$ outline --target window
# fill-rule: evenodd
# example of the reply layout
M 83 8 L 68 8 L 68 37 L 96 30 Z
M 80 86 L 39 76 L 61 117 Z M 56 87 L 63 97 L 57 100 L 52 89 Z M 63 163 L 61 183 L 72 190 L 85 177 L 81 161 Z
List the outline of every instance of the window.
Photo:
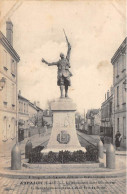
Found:
M 20 110 L 20 100 L 19 102 L 19 112 Z
M 21 112 L 23 112 L 23 102 L 21 102 Z
M 24 114 L 26 111 L 26 104 L 24 102 Z
M 8 88 L 8 81 L 6 79 L 5 87 L 3 89 L 3 94 L 4 96 L 3 101 L 4 105 L 7 105 L 7 100 Z
M 15 67 L 16 69 L 15 62 L 12 58 L 11 63 L 11 73 L 14 77 L 15 75 L 16 71 Z
M 126 139 L 126 117 L 123 117 L 123 138 Z
M 123 105 L 126 104 L 126 95 L 125 84 L 123 82 L 122 89 L 122 98 L 123 104 L 122 102 Z
M 27 105 L 27 114 L 28 112 L 28 103 Z
M 116 69 L 116 78 L 120 77 L 119 76 L 119 62 L 117 60 Z
M 124 54 L 122 54 L 122 71 L 123 73 L 126 69 L 126 55 Z
M 15 87 L 13 83 L 12 84 L 12 92 L 11 90 L 12 94 L 11 93 L 12 96 L 12 106 L 15 106 Z
M 117 118 L 117 131 L 119 131 L 119 118 Z
M 15 118 L 12 118 L 11 121 L 11 139 L 14 139 L 15 137 L 16 125 Z
M 8 70 L 7 63 L 7 53 L 4 49 L 3 58 L 3 66 L 5 70 Z
M 119 86 L 117 86 L 117 106 L 119 106 Z
M 7 124 L 8 121 L 6 116 L 4 116 L 3 121 L 3 125 L 2 136 L 2 140 L 5 141 L 7 140 L 7 126 L 8 122 Z
M 112 113 L 112 102 L 110 102 L 110 117 Z

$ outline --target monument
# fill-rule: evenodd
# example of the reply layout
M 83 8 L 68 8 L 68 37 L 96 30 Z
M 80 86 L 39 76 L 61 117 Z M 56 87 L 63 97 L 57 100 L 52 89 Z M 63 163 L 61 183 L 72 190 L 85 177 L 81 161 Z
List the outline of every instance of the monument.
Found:
M 57 81 L 57 85 L 60 86 L 60 90 L 61 96 L 57 99 L 51 103 L 51 109 L 53 113 L 53 126 L 50 138 L 47 147 L 43 150 L 40 152 L 44 153 L 48 153 L 49 151 L 56 152 L 56 153 L 63 150 L 64 151 L 68 151 L 72 152 L 76 151 L 81 150 L 86 153 L 86 149 L 80 145 L 77 135 L 75 125 L 75 117 L 76 105 L 68 96 L 68 88 L 71 84 L 70 78 L 72 74 L 69 69 L 71 67 L 70 64 L 70 60 L 71 46 L 65 33 L 65 37 L 67 42 L 68 49 L 66 58 L 65 58 L 63 53 L 60 54 L 60 58 L 61 58 L 58 62 L 48 63 L 46 60 L 42 59 L 42 62 L 47 64 L 49 66 L 56 65 L 58 68 Z M 65 90 L 65 95 L 64 93 Z

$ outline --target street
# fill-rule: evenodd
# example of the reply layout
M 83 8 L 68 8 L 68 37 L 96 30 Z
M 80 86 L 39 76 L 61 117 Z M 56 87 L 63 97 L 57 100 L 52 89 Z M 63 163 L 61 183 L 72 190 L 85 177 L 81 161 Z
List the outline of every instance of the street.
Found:
M 73 176 L 65 178 L 64 174 L 64 172 L 62 177 L 53 178 L 52 176 L 50 177 L 43 178 L 39 176 L 40 170 L 44 174 L 46 169 L 44 170 L 40 168 L 38 172 L 36 169 L 36 176 L 28 178 L 30 177 L 21 176 L 18 178 L 12 176 L 11 178 L 5 177 L 0 176 L 0 193 L 10 194 L 14 194 L 39 193 L 47 193 L 66 194 L 70 193 L 75 194 L 80 193 L 78 194 L 91 193 L 103 193 L 108 194 L 112 193 L 117 194 L 126 193 L 126 178 L 124 174 L 123 177 L 119 176 L 115 176 L 108 175 L 110 176 L 104 176 L 100 177 L 100 176 L 94 174 L 91 176 L 87 175 L 83 177 L 77 176 L 78 177 Z M 30 138 L 34 147 L 41 144 L 46 145 L 50 136 L 51 130 L 50 128 L 44 136 L 44 134 L 39 137 L 38 138 L 38 134 Z M 79 140 L 82 146 L 87 146 L 89 143 L 96 144 L 97 142 L 96 138 L 95 140 L 91 137 L 88 135 L 78 132 L 77 131 Z M 110 169 L 102 168 L 104 169 L 92 167 L 89 169 L 86 168 L 85 172 L 86 172 L 90 171 L 95 173 L 97 171 L 101 176 L 101 173 L 105 174 L 105 172 Z M 121 169 L 125 169 L 124 161 L 125 157 L 124 156 L 120 156 L 118 155 L 116 159 L 118 165 L 118 161 L 120 161 Z M 4 158 L 6 169 L 10 167 L 10 163 L 9 156 L 8 158 Z M 21 143 L 22 156 L 24 159 L 24 150 L 25 142 Z M 26 173 L 31 171 L 29 170 L 31 169 L 22 167 L 22 171 L 26 172 Z M 80 168 L 78 172 L 80 175 Z M 104 157 L 105 159 L 105 155 L 104 153 Z

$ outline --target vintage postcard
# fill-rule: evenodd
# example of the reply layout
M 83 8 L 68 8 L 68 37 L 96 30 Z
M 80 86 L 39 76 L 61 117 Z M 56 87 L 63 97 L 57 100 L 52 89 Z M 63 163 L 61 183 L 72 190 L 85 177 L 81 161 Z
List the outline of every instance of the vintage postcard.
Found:
M 126 117 L 127 109 L 126 105 L 127 83 L 126 63 L 127 55 L 126 21 L 126 0 L 86 0 L 82 1 L 78 0 L 52 0 L 48 1 L 40 0 L 0 0 L 0 161 L 0 193 L 24 194 L 35 193 L 73 193 L 78 194 L 94 193 L 117 194 L 126 193 Z

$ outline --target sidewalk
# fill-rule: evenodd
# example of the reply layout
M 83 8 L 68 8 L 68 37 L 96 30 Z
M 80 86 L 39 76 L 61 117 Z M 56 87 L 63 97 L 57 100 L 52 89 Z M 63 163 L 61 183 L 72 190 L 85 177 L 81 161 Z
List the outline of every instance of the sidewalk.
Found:
M 48 132 L 40 134 L 40 137 L 39 134 L 33 135 L 32 137 L 28 137 L 23 140 L 23 141 L 19 143 L 21 152 L 21 156 L 23 160 L 24 159 L 25 149 L 26 142 L 29 140 L 31 141 L 32 145 L 33 148 L 37 146 L 46 142 L 47 143 L 50 137 L 51 131 L 51 129 L 47 130 L 47 131 Z M 1 161 L 0 169 L 1 168 L 9 168 L 11 164 L 11 154 L 9 150 L 8 152 L 5 153 L 7 154 L 3 153 L 0 155 Z
M 127 156 L 127 152 L 125 148 L 120 148 L 120 150 L 116 150 L 114 145 L 113 144 L 115 151 L 115 155 L 123 156 Z M 104 151 L 106 154 L 107 147 L 108 149 L 109 144 L 104 144 Z
M 120 147 L 120 150 L 115 150 L 115 155 L 127 156 L 127 153 L 126 148 Z M 89 135 L 91 139 L 92 137 L 96 142 L 97 143 L 99 141 L 100 137 L 96 135 Z M 104 151 L 106 154 L 106 149 L 108 148 L 109 144 L 104 144 Z M 115 149 L 115 146 L 114 147 Z
M 41 135 L 37 134 L 27 138 L 25 138 L 25 140 L 20 143 L 21 154 L 24 154 L 25 152 L 25 146 L 28 140 L 30 140 L 32 144 L 32 146 L 33 148 L 45 142 L 47 142 L 47 139 L 48 141 L 51 133 L 51 129 L 48 129 L 47 132 L 40 134 Z
M 77 131 L 77 134 L 81 136 L 87 141 L 96 146 L 98 141 L 97 138 L 94 138 L 90 136 L 92 135 L 88 135 L 84 133 Z
M 98 163 L 82 164 L 30 164 L 26 161 L 24 153 L 25 149 L 26 142 L 30 139 L 32 143 L 33 147 L 35 147 L 46 142 L 47 143 L 50 136 L 51 130 L 50 130 L 46 132 L 48 133 L 42 134 L 41 133 L 40 138 L 38 134 L 26 139 L 20 143 L 22 162 L 22 166 L 21 170 L 11 170 L 11 157 L 2 157 L 1 159 L 1 163 L 0 176 L 8 177 L 13 178 L 48 178 L 73 177 L 73 178 L 80 177 L 88 177 L 88 176 L 92 178 L 93 176 L 104 177 L 108 177 L 110 178 L 112 176 L 117 177 L 121 177 L 125 175 L 126 171 L 126 169 L 125 160 L 123 160 L 124 156 L 122 157 L 117 156 L 116 161 L 116 169 L 111 169 L 105 168 Z M 106 161 L 106 154 L 104 154 L 104 161 Z M 23 165 L 27 163 L 27 166 Z
M 37 134 L 34 135 L 30 137 L 25 138 L 23 141 L 19 142 L 18 142 L 20 146 L 21 152 L 22 153 L 24 153 L 26 143 L 28 140 L 32 140 L 31 141 L 33 145 L 33 147 L 34 147 L 41 144 L 42 140 L 42 137 L 46 136 L 48 132 L 49 134 L 51 133 L 51 129 L 50 127 L 47 131 L 47 132 L 43 133 L 41 133 L 39 137 L 39 134 Z M 11 140 L 10 142 L 7 142 L 7 147 L 5 144 L 5 147 L 3 143 L 2 148 L 2 149 L 0 153 L 0 157 L 11 157 L 11 151 L 13 147 L 16 143 L 16 139 L 13 139 L 15 140 Z

